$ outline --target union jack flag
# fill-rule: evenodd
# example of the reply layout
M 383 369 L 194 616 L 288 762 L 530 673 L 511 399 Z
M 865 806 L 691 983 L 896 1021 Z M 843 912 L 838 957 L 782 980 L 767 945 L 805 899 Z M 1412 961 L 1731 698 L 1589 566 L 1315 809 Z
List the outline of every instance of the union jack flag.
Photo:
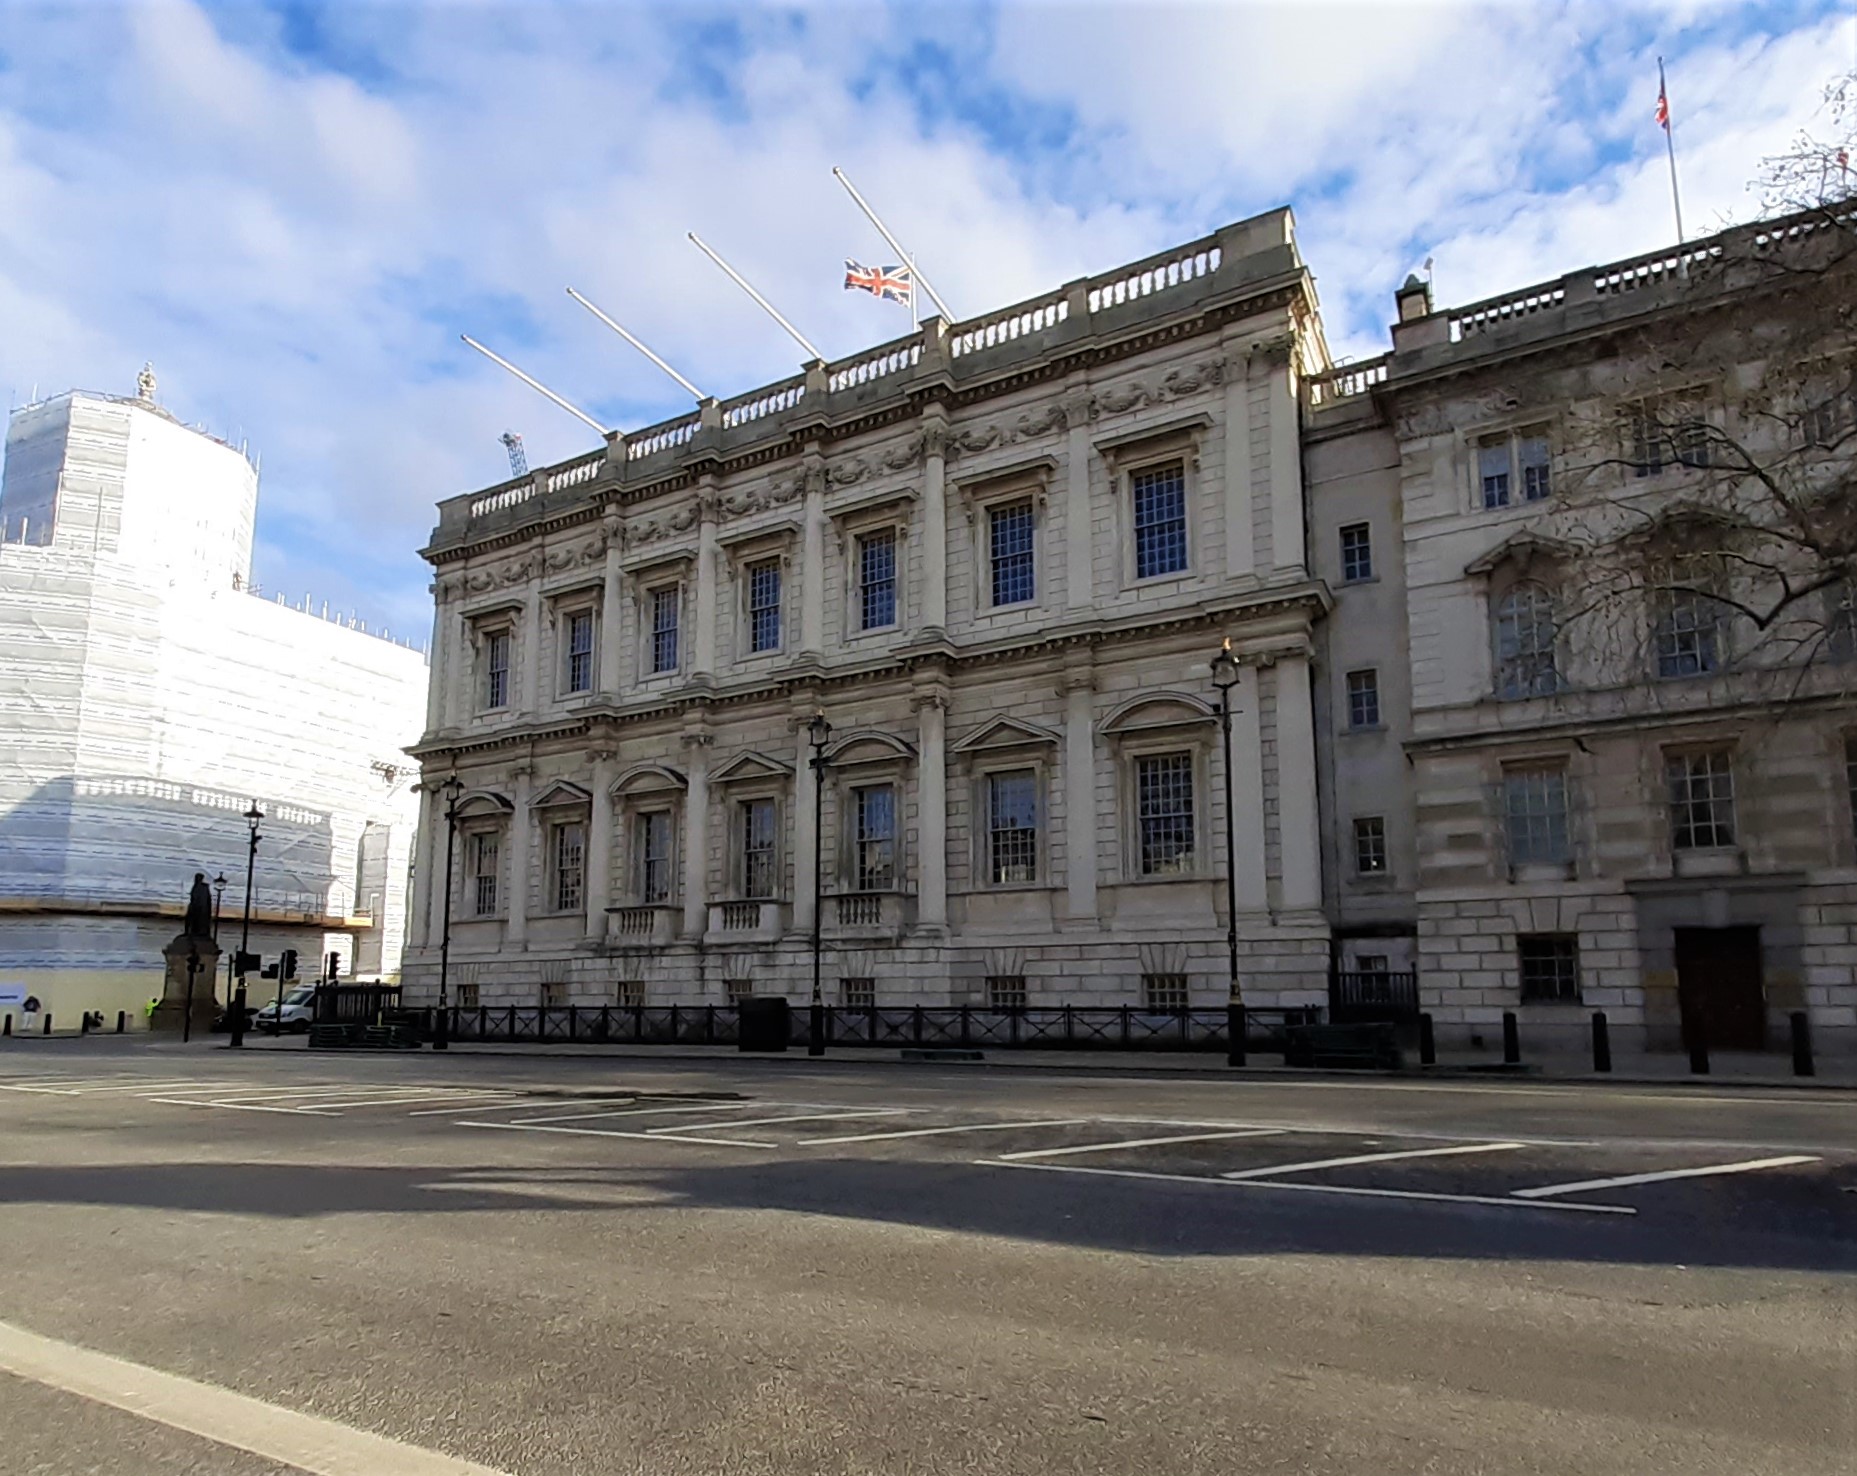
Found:
M 878 267 L 865 266 L 847 257 L 845 262 L 846 272 L 843 286 L 847 290 L 863 290 L 886 300 L 907 304 L 912 301 L 913 285 L 912 272 L 906 267 L 897 264 Z

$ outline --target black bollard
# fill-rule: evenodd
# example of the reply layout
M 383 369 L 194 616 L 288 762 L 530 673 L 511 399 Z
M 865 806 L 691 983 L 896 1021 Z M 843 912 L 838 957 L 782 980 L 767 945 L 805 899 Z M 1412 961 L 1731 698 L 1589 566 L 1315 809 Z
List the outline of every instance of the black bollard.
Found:
M 1227 1010 L 1228 1050 L 1227 1062 L 1230 1067 L 1245 1067 L 1247 1056 L 1247 1023 L 1246 1008 L 1240 1001 L 1230 1001 Z
M 80 1036 L 87 1036 L 90 1030 L 91 1021 L 89 1012 L 86 1011 L 81 1014 L 80 1023 Z
M 0 1025 L 0 1036 L 4 1036 L 9 1037 L 13 1035 L 13 1018 L 11 1013 L 5 1014 L 3 1025 Z
M 1436 1065 L 1436 1052 L 1434 1022 L 1430 1012 L 1421 1012 L 1418 1018 L 1419 1040 L 1419 1056 L 1421 1065 L 1427 1066 Z
M 53 1024 L 53 1016 L 49 1011 L 44 1015 L 43 1028 L 43 1034 L 48 1035 L 52 1034 Z
M 120 1034 L 125 1033 L 126 1029 L 127 1015 L 126 1011 L 119 1010 L 117 1014 L 116 1021 L 115 1033 Z
M 1517 1014 L 1511 1011 L 1505 1011 L 1502 1016 L 1503 1044 L 1503 1061 L 1505 1065 L 1518 1065 L 1521 1060 Z
M 808 1035 L 808 1055 L 814 1057 L 825 1055 L 826 1011 L 823 1003 L 815 1002 L 809 1008 Z
M 228 1016 L 229 1048 L 242 1048 L 245 1030 L 247 995 L 245 985 L 241 981 L 235 988 Z
M 1608 1073 L 1612 1070 L 1612 1063 L 1609 1039 L 1609 1028 L 1607 1018 L 1603 1011 L 1594 1011 L 1591 1019 L 1593 1067 L 1595 1072 Z
M 1690 1070 L 1693 1074 L 1704 1075 L 1709 1074 L 1710 1068 L 1708 1044 L 1706 1032 L 1702 1020 L 1699 1018 L 1690 1025 L 1688 1032 L 1688 1049 Z
M 1790 1014 L 1791 1037 L 1794 1075 L 1804 1077 L 1810 1077 L 1816 1075 L 1811 1041 L 1809 1015 L 1802 1010 Z

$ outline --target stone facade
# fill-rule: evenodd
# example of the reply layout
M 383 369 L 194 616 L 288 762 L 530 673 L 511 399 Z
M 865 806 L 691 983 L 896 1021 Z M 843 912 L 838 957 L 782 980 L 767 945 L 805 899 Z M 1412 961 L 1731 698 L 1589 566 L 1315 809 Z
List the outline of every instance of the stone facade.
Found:
M 1330 930 L 1323 908 L 1312 660 L 1329 597 L 1307 560 L 1300 441 L 1301 379 L 1326 363 L 1310 282 L 1283 210 L 970 324 L 931 320 L 907 339 L 627 437 L 590 457 L 444 504 L 426 556 L 435 568 L 434 676 L 424 740 L 421 864 L 404 975 L 411 998 L 434 999 L 450 877 L 450 978 L 466 1003 L 719 1002 L 743 992 L 805 998 L 810 988 L 815 862 L 822 874 L 826 998 L 885 1002 L 1222 1003 L 1226 998 L 1225 840 L 1234 839 L 1245 999 L 1260 1006 L 1325 1000 Z M 1223 746 L 1208 661 L 1228 638 L 1243 664 L 1232 719 L 1232 813 L 1226 814 Z M 831 723 L 817 795 L 810 720 Z M 450 846 L 442 784 L 460 782 Z

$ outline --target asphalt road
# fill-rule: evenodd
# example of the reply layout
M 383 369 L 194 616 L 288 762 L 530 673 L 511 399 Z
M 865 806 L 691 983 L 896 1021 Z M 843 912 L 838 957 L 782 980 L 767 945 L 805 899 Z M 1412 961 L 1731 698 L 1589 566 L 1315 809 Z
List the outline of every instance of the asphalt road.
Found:
M 0 1469 L 38 1473 L 509 1473 L 1128 1473 L 1837 1472 L 1857 1468 L 1857 1094 L 1370 1080 L 1233 1081 L 839 1064 L 338 1056 L 106 1042 L 14 1045 L 0 1054 Z

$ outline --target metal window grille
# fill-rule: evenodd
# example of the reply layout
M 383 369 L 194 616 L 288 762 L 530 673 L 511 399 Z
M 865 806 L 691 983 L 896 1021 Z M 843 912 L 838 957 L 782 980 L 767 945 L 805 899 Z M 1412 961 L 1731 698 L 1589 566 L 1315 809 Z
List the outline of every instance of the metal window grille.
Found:
M 1027 990 L 1025 977 L 1020 975 L 987 976 L 986 987 L 988 1008 L 993 1010 L 1024 1009 L 1027 1004 Z
M 554 907 L 558 911 L 578 911 L 583 905 L 585 842 L 585 828 L 581 821 L 570 821 L 555 825 L 553 832 Z
M 1669 756 L 1666 766 L 1673 846 L 1679 850 L 1727 847 L 1735 844 L 1735 824 L 1732 764 L 1731 755 L 1723 749 Z
M 861 891 L 887 890 L 895 884 L 895 790 L 889 785 L 862 787 L 854 791 L 856 828 L 855 847 L 855 873 L 857 889 Z
M 1557 653 L 1558 634 L 1554 599 L 1546 589 L 1536 584 L 1521 584 L 1508 591 L 1498 603 L 1496 621 L 1498 694 L 1507 700 L 1551 694 L 1558 690 Z
M 1356 874 L 1367 875 L 1385 874 L 1388 870 L 1388 862 L 1384 821 L 1383 817 L 1357 817 L 1353 823 Z
M 1376 727 L 1380 721 L 1380 713 L 1376 670 L 1369 669 L 1347 672 L 1346 679 L 1348 699 L 1349 727 L 1354 729 Z
M 1517 942 L 1521 997 L 1524 1002 L 1579 1002 L 1580 986 L 1577 937 L 1571 934 L 1519 935 Z
M 1189 995 L 1187 975 L 1175 973 L 1146 973 L 1141 976 L 1143 1010 L 1154 1012 L 1172 1012 L 1189 1008 Z
M 616 988 L 616 1002 L 619 1006 L 629 1008 L 642 1006 L 646 999 L 646 986 L 641 980 L 618 981 Z
M 1722 607 L 1703 591 L 1714 583 L 1714 572 L 1703 560 L 1687 559 L 1674 562 L 1665 575 L 1668 584 L 1687 587 L 1666 589 L 1661 598 L 1661 612 L 1654 633 L 1656 675 L 1661 679 L 1681 678 L 1717 672 L 1722 666 Z
M 497 908 L 498 870 L 500 848 L 498 836 L 479 834 L 471 838 L 471 871 L 473 911 L 479 917 L 494 914 Z
M 566 685 L 569 693 L 581 693 L 592 689 L 593 663 L 594 621 L 592 612 L 576 612 L 570 616 L 567 625 L 567 648 Z
M 658 904 L 667 901 L 671 892 L 671 814 L 666 811 L 655 811 L 639 816 L 639 894 L 644 904 Z
M 484 706 L 490 710 L 507 705 L 508 697 L 510 654 L 510 635 L 506 632 L 493 632 L 485 638 L 485 679 Z
M 874 1008 L 876 1004 L 876 987 L 874 978 L 864 977 L 860 978 L 846 978 L 841 981 L 841 1003 L 848 1008 Z
M 769 797 L 745 801 L 741 807 L 743 884 L 743 897 L 762 900 L 775 895 L 776 848 L 775 803 Z
M 1032 501 L 1026 500 L 991 509 L 989 515 L 992 597 L 994 607 L 1031 601 L 1035 595 L 1034 538 L 1034 511 Z
M 896 539 L 894 531 L 887 530 L 861 536 L 858 541 L 860 610 L 860 629 L 869 630 L 887 627 L 897 624 L 896 579 Z
M 1551 494 L 1551 459 L 1548 440 L 1544 435 L 1521 435 L 1517 447 L 1517 458 L 1520 470 L 1522 499 L 1527 502 L 1546 500 Z
M 1343 582 L 1363 581 L 1373 577 L 1370 528 L 1366 522 L 1343 526 L 1339 532 Z
M 1570 859 L 1566 771 L 1556 768 L 1505 771 L 1502 782 L 1504 830 L 1511 865 L 1539 864 L 1562 864 Z
M 777 650 L 781 643 L 781 622 L 782 570 L 778 559 L 752 565 L 749 571 L 749 608 L 750 648 L 753 653 Z
M 452 1001 L 457 1008 L 469 1010 L 478 1008 L 480 1001 L 479 985 L 473 983 L 460 983 L 454 986 Z
M 1031 883 L 1037 880 L 1037 799 L 1036 774 L 1031 769 L 987 775 L 988 875 L 993 884 Z
M 659 673 L 675 671 L 679 663 L 678 636 L 681 598 L 681 586 L 672 586 L 654 591 L 652 595 L 652 672 Z
M 1478 447 L 1478 466 L 1483 508 L 1492 509 L 1509 506 L 1511 492 L 1511 450 L 1509 438 L 1504 436 L 1483 441 Z
M 1388 955 L 1363 954 L 1356 957 L 1354 961 L 1354 971 L 1360 974 L 1378 977 L 1387 975 L 1390 971 Z
M 1134 519 L 1136 578 L 1147 578 L 1184 571 L 1188 567 L 1184 465 L 1180 461 L 1132 473 L 1131 479 Z
M 1194 862 L 1195 835 L 1193 767 L 1191 754 L 1169 754 L 1139 758 L 1136 767 L 1137 808 L 1140 866 L 1142 875 L 1169 875 L 1191 871 Z
M 738 1003 L 753 996 L 753 983 L 751 979 L 744 978 L 738 979 L 725 979 L 725 999 L 731 1003 Z
M 569 989 L 566 982 L 545 982 L 540 985 L 539 1002 L 543 1008 L 564 1008 L 569 1002 Z

